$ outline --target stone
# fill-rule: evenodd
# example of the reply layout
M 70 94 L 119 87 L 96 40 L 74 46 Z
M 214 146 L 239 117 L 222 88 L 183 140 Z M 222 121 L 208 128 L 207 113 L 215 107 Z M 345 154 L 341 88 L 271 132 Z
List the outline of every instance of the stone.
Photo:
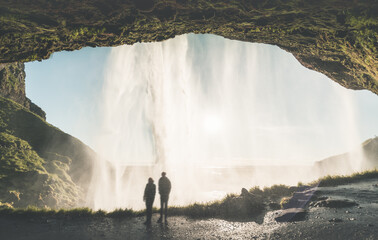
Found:
M 316 199 L 319 201 L 326 200 L 330 197 L 324 196 L 319 197 Z
M 289 208 L 291 209 L 286 209 L 281 211 L 274 219 L 278 222 L 288 222 L 301 221 L 305 220 L 307 213 L 307 211 L 301 208 Z
M 134 3 L 137 9 L 142 12 L 151 12 L 154 8 L 155 5 L 154 0 L 134 0 Z
M 343 220 L 338 218 L 333 218 L 329 220 L 329 222 L 338 223 L 339 222 L 343 222 Z
M 284 209 L 295 208 L 304 208 L 310 201 L 314 196 L 315 190 L 315 189 L 308 186 L 303 186 L 298 188 L 299 191 L 294 193 L 293 194 L 293 195 L 289 200 L 282 204 L 282 206 Z
M 351 201 L 347 199 L 329 199 L 325 200 L 319 201 L 314 204 L 315 207 L 320 207 L 337 208 L 344 208 L 349 207 L 358 206 L 358 203 Z

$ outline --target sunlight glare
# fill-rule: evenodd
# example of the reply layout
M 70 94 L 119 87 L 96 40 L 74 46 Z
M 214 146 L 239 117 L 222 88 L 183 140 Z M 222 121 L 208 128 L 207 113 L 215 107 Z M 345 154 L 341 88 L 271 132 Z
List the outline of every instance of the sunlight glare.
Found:
M 222 119 L 218 116 L 214 114 L 206 114 L 203 121 L 203 127 L 205 132 L 209 134 L 214 134 L 219 133 L 222 127 Z

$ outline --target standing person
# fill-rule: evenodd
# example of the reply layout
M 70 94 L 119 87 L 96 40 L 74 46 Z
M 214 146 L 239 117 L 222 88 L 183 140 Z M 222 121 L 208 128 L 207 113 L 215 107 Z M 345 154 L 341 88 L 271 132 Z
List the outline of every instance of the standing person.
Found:
M 146 220 L 145 224 L 151 224 L 152 210 L 153 203 L 155 198 L 156 190 L 156 184 L 155 186 L 154 181 L 151 177 L 148 179 L 148 183 L 146 185 L 143 198 L 146 204 Z
M 171 184 L 170 180 L 166 177 L 166 173 L 164 172 L 162 172 L 162 176 L 159 180 L 158 185 L 158 191 L 159 189 L 161 207 L 160 212 L 160 217 L 158 221 L 158 223 L 161 223 L 163 218 L 163 212 L 165 216 L 164 221 L 167 222 L 167 212 L 169 195 L 171 190 Z

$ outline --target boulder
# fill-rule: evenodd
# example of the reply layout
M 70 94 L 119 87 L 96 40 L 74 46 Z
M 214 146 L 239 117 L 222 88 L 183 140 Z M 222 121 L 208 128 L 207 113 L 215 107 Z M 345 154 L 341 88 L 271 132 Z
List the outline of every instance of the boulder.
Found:
M 307 213 L 307 211 L 301 208 L 291 208 L 289 209 L 281 210 L 278 214 L 274 219 L 278 222 L 288 222 L 301 221 L 305 220 Z
M 358 206 L 358 203 L 355 203 L 357 202 L 346 199 L 326 199 L 328 200 L 323 200 L 319 201 L 314 204 L 314 207 L 320 207 L 337 208 L 342 208 L 349 207 Z
M 310 188 L 306 186 L 302 188 L 297 189 L 302 191 L 295 192 L 292 197 L 282 202 L 282 206 L 284 209 L 297 208 L 304 208 L 310 201 L 316 195 L 314 195 L 316 191 L 315 188 Z
M 343 222 L 343 220 L 338 218 L 333 218 L 327 221 L 334 223 Z

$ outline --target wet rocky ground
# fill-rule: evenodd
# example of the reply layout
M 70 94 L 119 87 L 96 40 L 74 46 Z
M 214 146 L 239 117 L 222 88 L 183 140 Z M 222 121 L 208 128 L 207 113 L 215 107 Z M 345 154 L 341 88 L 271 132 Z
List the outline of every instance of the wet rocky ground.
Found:
M 152 225 L 148 227 L 143 224 L 144 218 L 119 219 L 105 218 L 90 219 L 84 218 L 75 219 L 33 218 L 8 217 L 0 216 L 0 239 L 4 240 L 25 239 L 36 239 L 40 240 L 49 239 L 85 239 L 167 239 L 323 239 L 378 239 L 378 180 L 370 180 L 368 181 L 335 187 L 325 187 L 313 189 L 314 196 L 312 201 L 305 205 L 305 212 L 298 220 L 287 222 L 278 222 L 274 219 L 281 215 L 284 210 L 271 211 L 267 212 L 261 225 L 253 221 L 247 222 L 229 221 L 217 219 L 205 219 L 201 220 L 184 217 L 171 217 L 166 225 L 156 223 L 158 215 L 154 215 Z

